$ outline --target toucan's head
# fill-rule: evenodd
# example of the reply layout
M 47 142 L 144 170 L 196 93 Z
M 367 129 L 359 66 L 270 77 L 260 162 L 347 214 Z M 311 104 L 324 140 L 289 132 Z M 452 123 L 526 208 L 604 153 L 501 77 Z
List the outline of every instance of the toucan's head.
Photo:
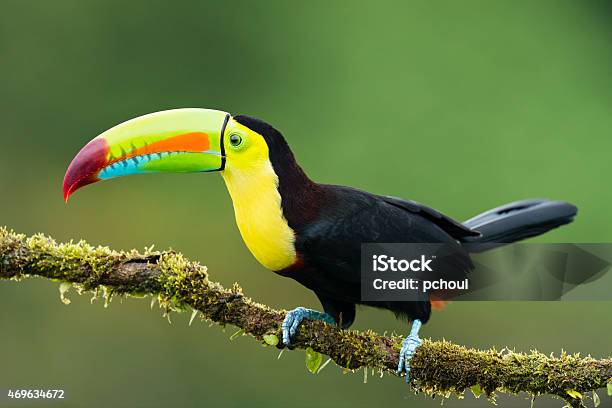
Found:
M 163 111 L 142 116 L 120 124 L 102 133 L 83 147 L 68 167 L 63 184 L 63 192 L 65 200 L 79 188 L 98 181 L 133 174 L 164 172 L 215 172 L 247 174 L 251 171 L 281 160 L 293 162 L 293 157 L 280 133 L 262 121 L 245 116 L 233 117 L 225 112 L 206 109 L 188 108 Z

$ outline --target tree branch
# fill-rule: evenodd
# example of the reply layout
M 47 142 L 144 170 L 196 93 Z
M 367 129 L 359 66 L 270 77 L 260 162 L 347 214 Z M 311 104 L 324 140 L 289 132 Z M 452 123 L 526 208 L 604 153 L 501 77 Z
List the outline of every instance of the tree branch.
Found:
M 169 310 L 190 307 L 199 311 L 203 317 L 218 323 L 235 325 L 260 341 L 281 338 L 280 327 L 285 313 L 255 302 L 243 295 L 241 288 L 236 284 L 229 290 L 210 280 L 205 267 L 193 262 L 174 252 L 118 252 L 105 247 L 93 247 L 84 242 L 60 244 L 42 234 L 29 237 L 0 228 L 0 279 L 19 279 L 29 276 L 38 276 L 74 284 L 81 290 L 94 291 L 103 288 L 115 294 L 136 295 L 150 294 L 158 295 L 161 304 Z M 477 395 L 481 389 L 488 397 L 494 397 L 494 391 L 516 393 L 523 391 L 536 396 L 546 394 L 562 398 L 574 407 L 581 406 L 586 392 L 605 387 L 612 378 L 612 358 L 599 360 L 564 354 L 555 359 L 536 352 L 528 354 L 494 350 L 481 351 L 442 341 L 426 340 L 416 353 L 411 363 L 411 383 L 416 391 L 437 395 L 461 394 L 470 386 Z M 395 374 L 402 338 L 381 336 L 371 331 L 363 332 L 344 330 L 316 321 L 304 321 L 293 342 L 294 348 L 309 348 L 329 356 L 340 366 L 350 369 L 368 367 Z

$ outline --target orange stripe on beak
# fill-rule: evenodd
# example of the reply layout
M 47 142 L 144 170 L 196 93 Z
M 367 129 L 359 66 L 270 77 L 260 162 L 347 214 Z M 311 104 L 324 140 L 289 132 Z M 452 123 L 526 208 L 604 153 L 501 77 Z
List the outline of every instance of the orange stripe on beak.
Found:
M 209 150 L 210 146 L 210 142 L 207 133 L 201 132 L 192 132 L 188 133 L 182 134 L 158 141 L 146 146 L 134 150 L 131 154 L 135 156 L 154 153 L 165 152 L 201 152 Z
M 146 145 L 142 147 L 133 149 L 126 154 L 119 157 L 111 158 L 107 165 L 120 161 L 147 154 L 178 152 L 184 152 L 197 153 L 206 151 L 210 149 L 210 141 L 207 133 L 203 132 L 191 132 L 178 135 Z

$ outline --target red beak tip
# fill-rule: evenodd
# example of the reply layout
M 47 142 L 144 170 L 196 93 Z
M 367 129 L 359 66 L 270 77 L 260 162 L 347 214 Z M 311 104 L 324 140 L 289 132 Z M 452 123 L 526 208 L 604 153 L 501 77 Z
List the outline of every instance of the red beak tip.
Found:
M 80 151 L 72 161 L 69 166 L 66 172 L 63 183 L 63 195 L 66 203 L 70 195 L 83 186 L 93 183 L 99 180 L 96 175 L 107 163 L 108 144 L 104 138 L 96 138 L 91 141 L 84 147 Z
M 69 198 L 73 191 L 73 186 L 72 186 L 68 183 L 66 179 L 68 175 L 68 173 L 67 173 L 64 179 L 62 186 L 62 194 L 65 202 L 67 202 Z

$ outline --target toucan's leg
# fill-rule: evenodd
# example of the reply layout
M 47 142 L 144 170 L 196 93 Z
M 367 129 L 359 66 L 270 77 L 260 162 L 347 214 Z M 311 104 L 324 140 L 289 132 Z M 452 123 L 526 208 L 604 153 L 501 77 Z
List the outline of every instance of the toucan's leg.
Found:
M 418 333 L 422 325 L 420 320 L 417 319 L 412 322 L 411 333 L 404 339 L 400 353 L 398 368 L 398 374 L 405 372 L 406 383 L 409 383 L 410 362 L 417 348 L 422 344 L 422 340 L 419 338 Z
M 329 314 L 302 307 L 297 307 L 287 313 L 281 327 L 282 327 L 283 343 L 286 345 L 290 345 L 290 337 L 295 334 L 300 323 L 306 318 L 323 321 L 329 324 L 336 324 L 335 319 Z

